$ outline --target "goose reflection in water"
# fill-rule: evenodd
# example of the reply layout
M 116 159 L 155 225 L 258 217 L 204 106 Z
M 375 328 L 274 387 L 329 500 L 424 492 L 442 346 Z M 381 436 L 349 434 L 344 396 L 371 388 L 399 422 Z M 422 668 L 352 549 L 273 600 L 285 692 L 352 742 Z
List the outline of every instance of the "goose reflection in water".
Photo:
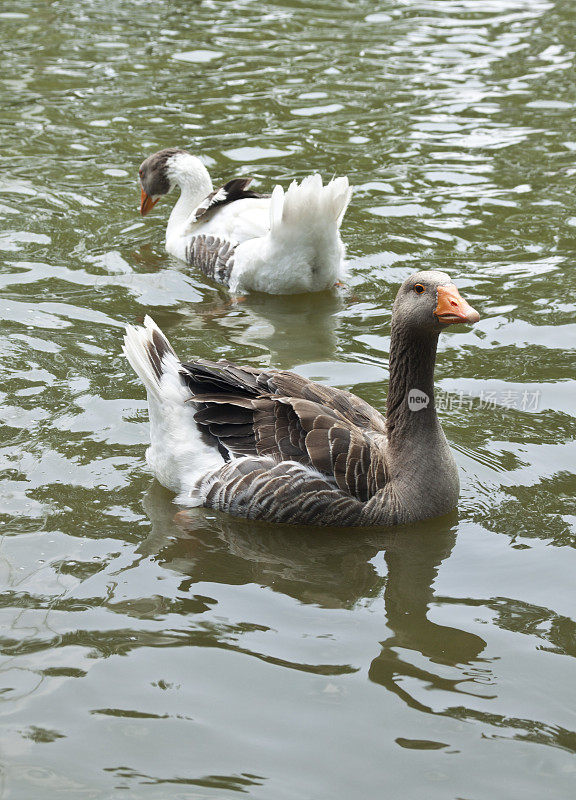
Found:
M 226 339 L 267 354 L 265 362 L 277 369 L 293 369 L 295 354 L 307 362 L 323 362 L 333 360 L 338 350 L 338 328 L 339 316 L 345 308 L 345 296 L 342 290 L 333 289 L 327 291 L 309 294 L 282 296 L 255 294 L 233 300 L 223 294 L 215 297 L 212 303 L 202 306 L 200 313 L 195 307 L 191 307 L 190 327 L 197 328 L 198 312 L 205 325 L 217 325 L 224 329 Z M 188 339 L 193 341 L 194 337 L 190 335 Z
M 401 653 L 419 652 L 430 665 L 437 664 L 453 667 L 463 667 L 476 661 L 486 645 L 485 641 L 476 635 L 453 627 L 441 625 L 430 621 L 427 616 L 430 607 L 435 601 L 433 585 L 441 565 L 451 554 L 457 536 L 449 526 L 449 516 L 456 522 L 457 512 L 434 522 L 434 526 L 428 524 L 425 532 L 401 532 L 385 546 L 384 556 L 388 569 L 388 577 L 384 595 L 387 623 L 393 634 L 381 643 L 382 651 L 372 662 L 369 671 L 369 678 L 398 695 L 411 707 L 424 711 L 433 711 L 432 707 L 424 704 L 411 695 L 408 686 L 408 679 L 414 679 L 430 688 L 465 694 L 462 684 L 471 680 L 468 676 L 452 679 L 440 676 L 434 670 L 416 666 L 407 658 L 402 658 Z
M 421 711 L 434 712 L 431 707 L 420 702 L 410 690 L 415 684 L 466 696 L 466 684 L 472 686 L 471 669 L 486 645 L 483 639 L 469 632 L 429 621 L 428 613 L 435 600 L 433 585 L 443 562 L 449 558 L 455 543 L 456 512 L 422 525 L 393 529 L 361 529 L 329 531 L 322 528 L 276 525 L 233 518 L 198 508 L 174 514 L 171 494 L 155 483 L 144 498 L 144 508 L 152 523 L 152 533 L 138 548 L 140 555 L 154 558 L 164 568 L 183 575 L 180 591 L 192 592 L 196 583 L 209 582 L 231 585 L 258 584 L 307 604 L 313 604 L 326 609 L 350 609 L 365 600 L 376 602 L 383 592 L 386 619 L 382 622 L 391 634 L 379 643 L 382 651 L 372 661 L 368 670 L 369 679 L 399 696 L 408 705 Z M 435 664 L 456 669 L 456 678 L 446 678 L 433 669 Z M 331 666 L 332 674 L 358 671 L 362 667 Z M 381 552 L 387 567 L 387 576 L 379 574 L 377 564 Z M 418 654 L 424 657 L 427 667 L 414 666 Z M 315 670 L 313 666 L 297 665 L 301 669 Z

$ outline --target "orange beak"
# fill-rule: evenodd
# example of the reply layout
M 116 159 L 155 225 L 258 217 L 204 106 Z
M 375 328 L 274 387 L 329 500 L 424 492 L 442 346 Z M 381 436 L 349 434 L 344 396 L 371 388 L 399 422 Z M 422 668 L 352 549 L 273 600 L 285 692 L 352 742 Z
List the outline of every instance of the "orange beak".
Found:
M 160 198 L 154 200 L 147 194 L 143 188 L 141 188 L 141 201 L 140 212 L 142 216 L 145 216 L 156 204 Z
M 437 291 L 438 302 L 434 313 L 443 325 L 447 325 L 459 323 L 476 323 L 480 318 L 478 312 L 469 305 L 467 301 L 463 299 L 454 285 L 438 286 Z

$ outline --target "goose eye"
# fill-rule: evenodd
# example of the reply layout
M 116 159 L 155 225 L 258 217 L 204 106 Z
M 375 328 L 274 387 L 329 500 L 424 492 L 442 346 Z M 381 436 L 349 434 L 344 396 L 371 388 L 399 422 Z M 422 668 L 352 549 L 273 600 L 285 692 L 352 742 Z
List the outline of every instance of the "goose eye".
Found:
M 414 291 L 419 294 L 421 294 L 425 291 L 425 287 L 421 284 L 416 284 L 414 287 Z

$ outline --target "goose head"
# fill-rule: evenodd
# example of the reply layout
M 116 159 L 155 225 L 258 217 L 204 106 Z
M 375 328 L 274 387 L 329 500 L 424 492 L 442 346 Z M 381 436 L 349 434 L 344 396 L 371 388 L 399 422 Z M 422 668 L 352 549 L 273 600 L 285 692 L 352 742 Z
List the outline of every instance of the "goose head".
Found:
M 206 168 L 200 159 L 184 150 L 177 148 L 168 148 L 157 152 L 145 159 L 139 167 L 139 176 L 141 188 L 141 198 L 140 213 L 144 216 L 153 208 L 162 196 L 168 194 L 177 185 L 183 190 L 187 188 L 199 203 L 212 189 L 212 183 Z
M 427 332 L 437 334 L 449 326 L 460 323 L 475 323 L 480 319 L 479 315 L 460 294 L 449 276 L 441 271 L 431 270 L 416 273 L 409 277 L 399 289 L 393 308 L 393 320 L 405 330 Z

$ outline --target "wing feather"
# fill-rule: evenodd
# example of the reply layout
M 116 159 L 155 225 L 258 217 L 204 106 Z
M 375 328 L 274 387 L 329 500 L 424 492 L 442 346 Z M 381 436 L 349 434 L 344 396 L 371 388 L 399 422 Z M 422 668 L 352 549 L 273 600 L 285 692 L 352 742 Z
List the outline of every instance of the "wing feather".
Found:
M 351 393 L 317 384 L 294 373 L 237 366 L 226 361 L 212 362 L 203 360 L 182 366 L 182 374 L 193 396 L 191 401 L 197 404 L 195 419 L 199 426 L 234 457 L 226 466 L 225 470 L 242 457 L 258 457 L 257 461 L 279 465 L 291 463 L 312 470 L 317 479 L 325 482 L 333 497 L 343 495 L 364 503 L 388 483 L 383 416 Z M 266 484 L 255 466 L 251 471 L 250 490 L 271 504 L 268 495 L 274 492 L 285 498 L 289 496 L 290 473 L 277 473 L 273 483 Z M 215 507 L 221 507 L 225 500 L 217 499 Z M 238 481 L 239 477 L 230 473 L 229 480 Z
M 190 238 L 189 242 L 186 247 L 185 258 L 188 263 L 202 270 L 207 276 L 224 285 L 228 285 L 234 264 L 235 244 L 227 240 L 220 238 L 203 234 L 199 234 Z
M 217 209 L 223 206 L 238 200 L 253 198 L 260 198 L 268 196 L 247 189 L 254 178 L 248 177 L 234 178 L 210 193 L 195 209 L 187 221 L 187 225 L 192 225 Z
M 218 510 L 253 519 L 265 519 L 277 522 L 339 526 L 361 524 L 364 505 L 358 499 L 345 495 L 328 479 L 304 466 L 293 462 L 276 463 L 270 458 L 254 458 L 233 460 L 205 479 L 203 490 L 207 505 Z

